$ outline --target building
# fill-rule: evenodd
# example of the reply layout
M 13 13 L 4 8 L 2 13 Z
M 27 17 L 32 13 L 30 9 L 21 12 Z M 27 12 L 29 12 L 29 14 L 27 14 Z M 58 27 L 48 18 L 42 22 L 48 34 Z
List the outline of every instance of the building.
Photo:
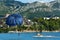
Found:
M 51 19 L 59 19 L 60 17 L 54 17 Z
M 51 16 L 48 16 L 44 17 L 44 20 L 48 20 L 52 17 Z
M 44 20 L 49 20 L 51 18 L 47 17 L 44 17 Z
M 23 24 L 24 26 L 29 27 L 33 24 L 31 20 L 24 17 L 23 20 Z
M 60 17 L 56 16 L 58 15 L 52 15 L 54 16 L 50 16 L 44 17 L 44 20 L 55 19 L 60 19 Z

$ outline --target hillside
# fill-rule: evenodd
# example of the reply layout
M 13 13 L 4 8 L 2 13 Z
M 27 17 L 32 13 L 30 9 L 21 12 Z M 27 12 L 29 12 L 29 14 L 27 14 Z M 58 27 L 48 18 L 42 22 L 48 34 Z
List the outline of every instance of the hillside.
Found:
M 53 1 L 49 3 L 45 3 L 37 2 L 38 1 L 31 3 L 24 3 L 17 1 L 0 1 L 0 16 L 2 14 L 3 15 L 9 13 L 10 14 L 20 12 L 21 14 L 22 15 L 26 17 L 27 18 L 31 18 L 29 19 L 33 18 L 37 17 L 35 18 L 40 17 L 45 17 L 48 16 L 46 17 L 50 16 L 53 17 L 51 16 L 55 15 L 60 17 L 60 3 L 58 3 L 54 1 Z

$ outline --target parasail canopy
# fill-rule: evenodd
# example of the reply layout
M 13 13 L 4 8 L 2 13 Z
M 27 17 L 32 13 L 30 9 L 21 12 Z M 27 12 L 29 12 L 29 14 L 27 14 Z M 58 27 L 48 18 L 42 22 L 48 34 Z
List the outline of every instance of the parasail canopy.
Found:
M 12 26 L 21 25 L 23 22 L 23 17 L 19 14 L 15 13 L 17 14 L 12 14 L 7 17 L 6 20 L 6 24 L 10 26 Z

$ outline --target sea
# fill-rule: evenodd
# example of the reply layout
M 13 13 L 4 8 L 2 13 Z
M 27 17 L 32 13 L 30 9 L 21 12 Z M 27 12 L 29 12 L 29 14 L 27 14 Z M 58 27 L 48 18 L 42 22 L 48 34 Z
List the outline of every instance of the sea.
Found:
M 23 32 L 19 33 L 0 33 L 0 40 L 60 40 L 60 32 L 42 32 L 41 34 L 44 36 L 36 36 L 38 35 L 36 34 L 41 32 Z

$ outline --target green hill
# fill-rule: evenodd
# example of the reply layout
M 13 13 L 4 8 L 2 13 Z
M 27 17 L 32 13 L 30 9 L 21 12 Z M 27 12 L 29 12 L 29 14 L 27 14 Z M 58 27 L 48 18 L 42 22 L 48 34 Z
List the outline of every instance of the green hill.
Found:
M 9 1 L 5 0 L 7 1 L 0 1 L 0 15 L 4 15 L 8 13 L 10 14 L 20 12 L 21 14 L 22 15 L 26 17 L 26 18 L 30 18 L 31 19 L 36 17 L 36 18 L 40 17 L 38 18 L 42 17 L 51 16 L 55 15 L 60 17 L 60 3 L 55 2 L 55 1 L 48 3 L 35 2 L 31 3 L 24 3 L 17 1 L 12 0 L 14 1 Z

